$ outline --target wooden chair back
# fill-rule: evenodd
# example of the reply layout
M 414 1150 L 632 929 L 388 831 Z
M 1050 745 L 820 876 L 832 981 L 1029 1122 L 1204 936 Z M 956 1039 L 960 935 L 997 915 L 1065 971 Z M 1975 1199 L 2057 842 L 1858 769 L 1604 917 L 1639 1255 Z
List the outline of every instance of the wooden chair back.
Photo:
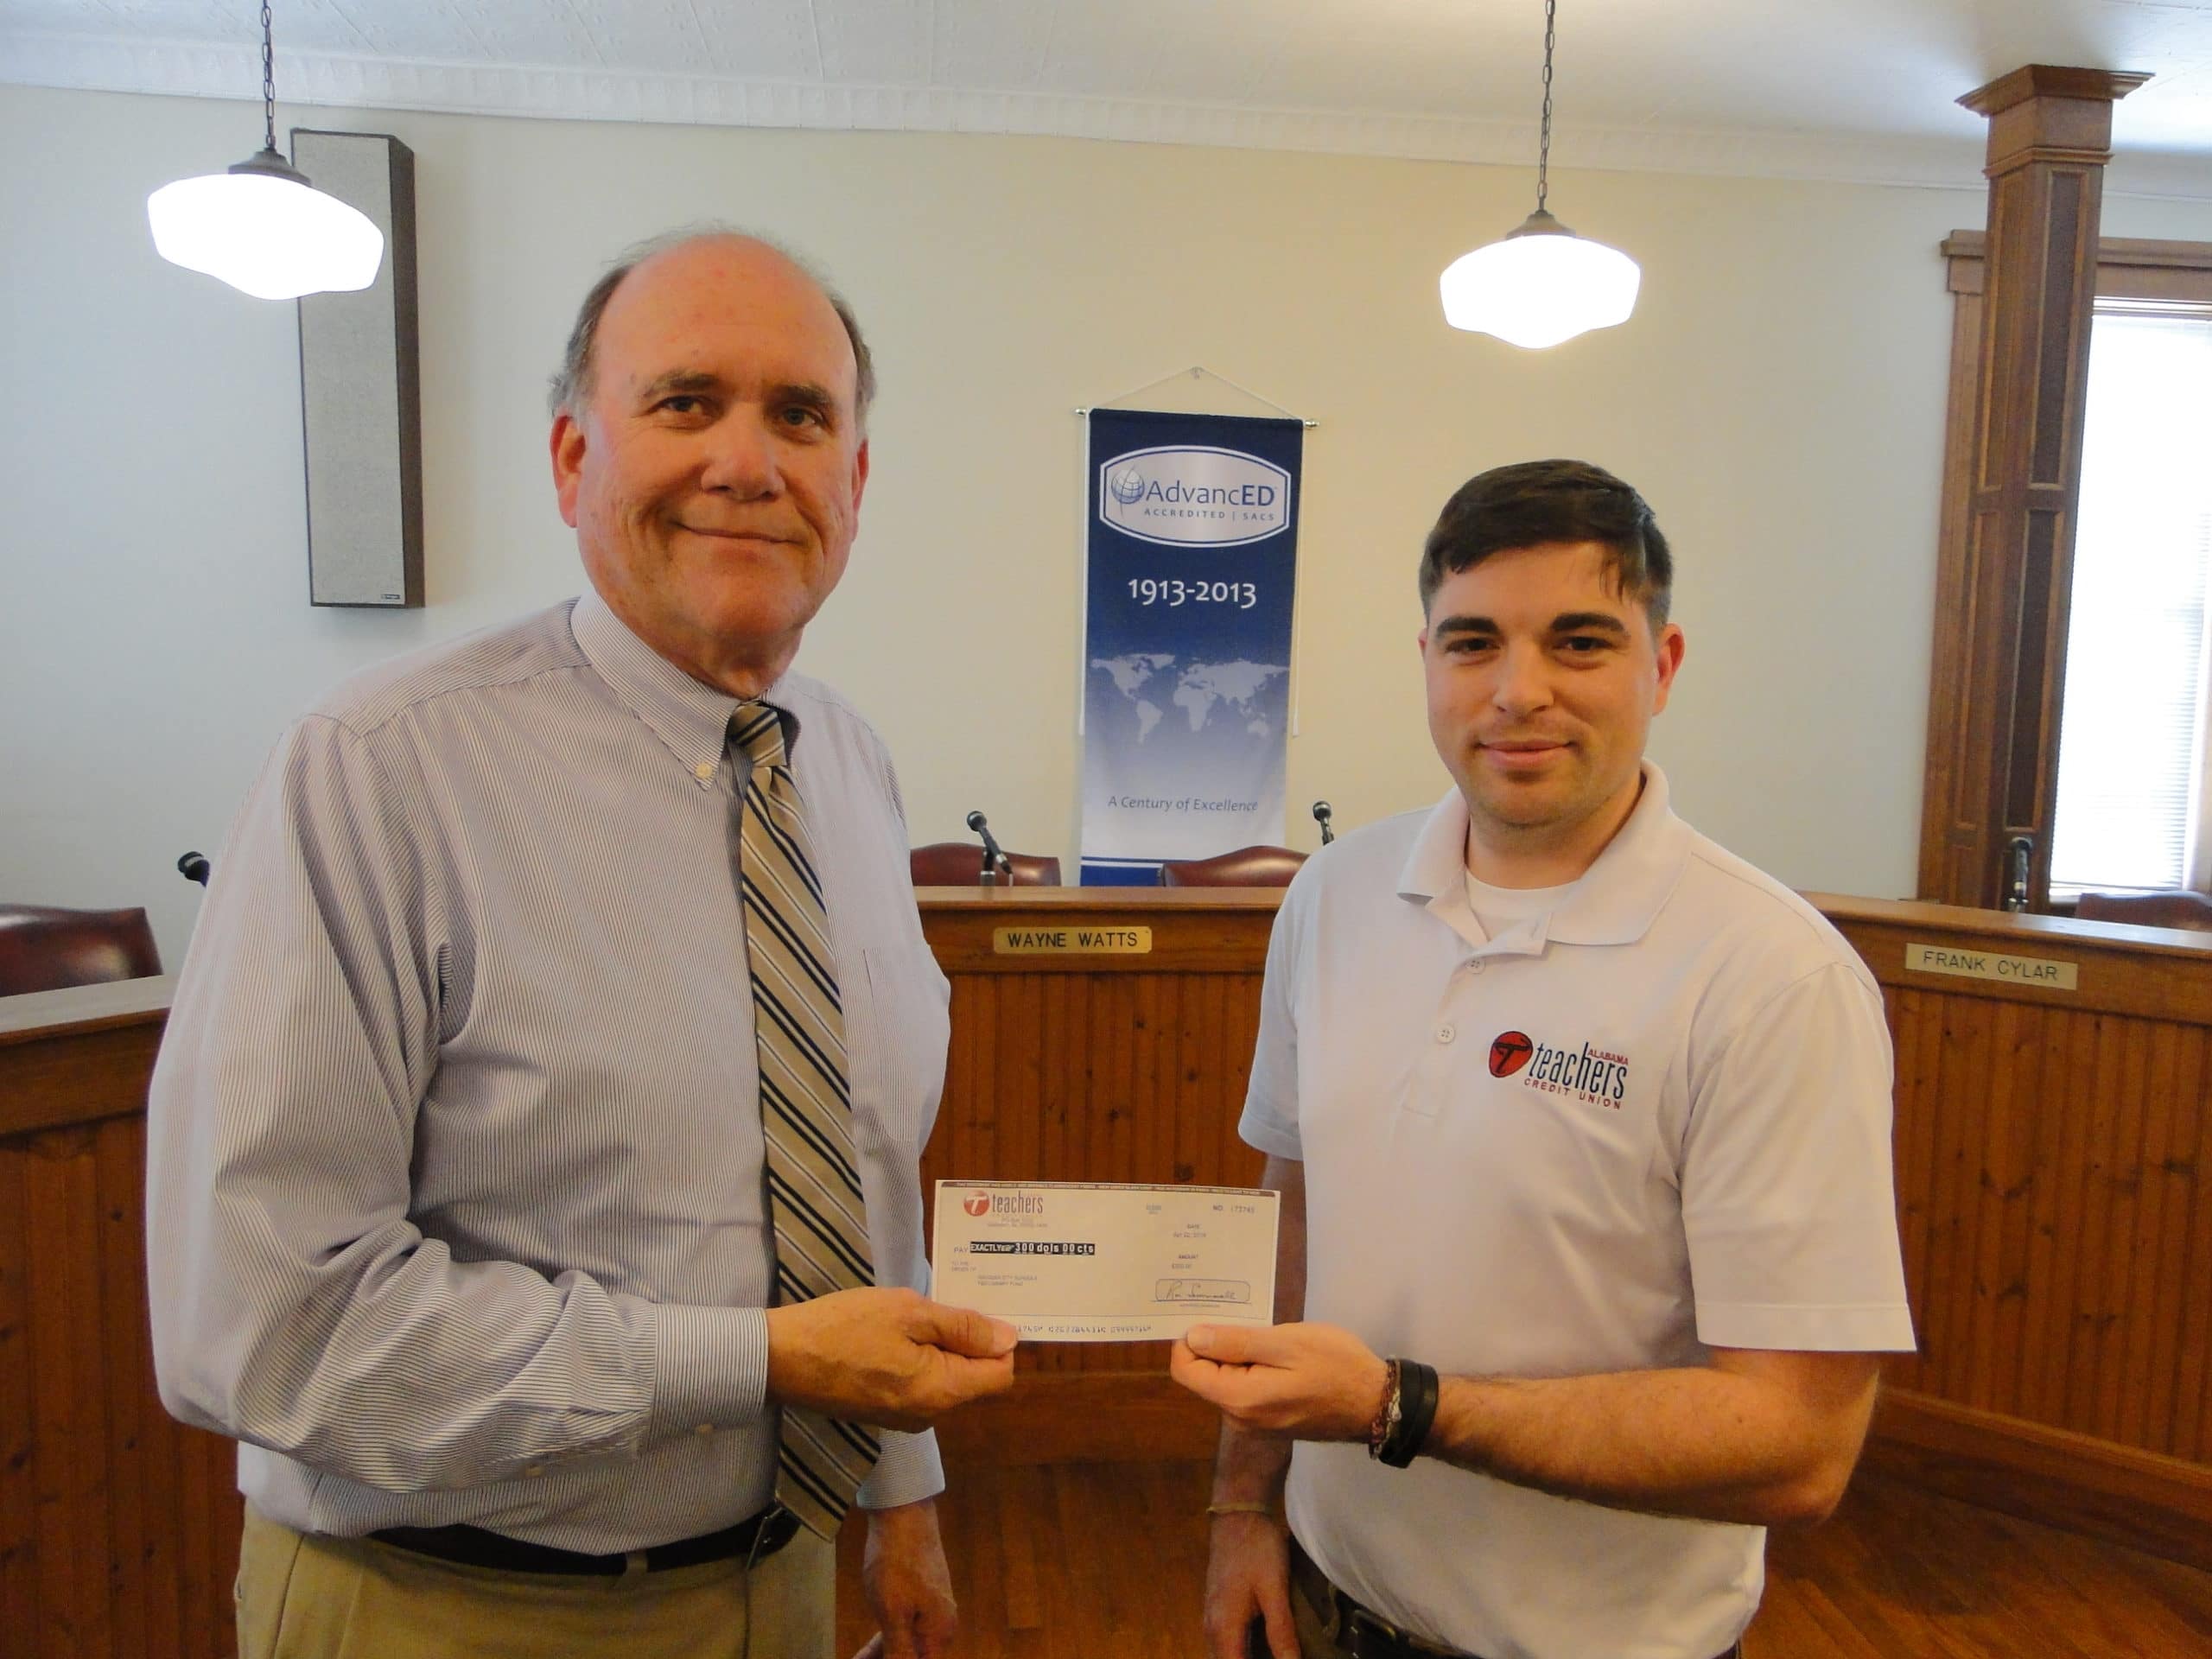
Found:
M 984 855 L 979 843 L 971 842 L 941 842 L 910 849 L 910 876 L 913 886 L 979 886 Z M 1014 886 L 1056 887 L 1062 885 L 1059 860 L 1055 856 L 1010 853 L 1007 855 Z
M 1262 844 L 1249 846 L 1205 860 L 1166 861 L 1160 867 L 1159 885 L 1165 887 L 1287 887 L 1307 855 L 1286 847 Z
M 144 908 L 93 911 L 0 903 L 0 995 L 10 995 L 159 975 L 162 969 Z

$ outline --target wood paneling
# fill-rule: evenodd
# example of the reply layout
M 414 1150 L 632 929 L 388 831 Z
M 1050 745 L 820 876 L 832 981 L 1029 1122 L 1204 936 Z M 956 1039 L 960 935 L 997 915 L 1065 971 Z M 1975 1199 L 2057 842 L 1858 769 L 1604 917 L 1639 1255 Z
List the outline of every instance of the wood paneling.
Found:
M 18 1007 L 0 1015 L 0 1625 L 12 1655 L 19 1633 L 39 1659 L 166 1659 L 225 1654 L 231 1649 L 231 1595 L 241 1512 L 231 1442 L 175 1423 L 159 1404 L 148 1349 L 144 1267 L 144 1090 L 166 999 L 119 1014 L 91 995 L 46 994 L 93 1011 L 81 1023 L 42 1035 Z
M 2201 935 L 1936 906 L 1815 896 L 1881 980 L 1897 1053 L 1896 1146 L 1901 1232 L 1921 1351 L 1891 1368 L 1901 1445 L 1918 1450 L 1940 1420 L 1945 1489 L 1970 1491 L 1984 1473 L 1988 1500 L 2110 1532 L 2187 1559 L 2212 1423 L 2205 1405 L 2212 1304 L 2212 1209 L 2199 1170 L 2212 1169 L 2212 941 Z M 1250 1181 L 1261 1160 L 1233 1138 L 1257 1010 L 1264 912 L 1199 914 L 1173 958 L 1204 963 L 1204 971 L 1160 974 L 1142 958 L 1057 959 L 1046 972 L 988 951 L 989 926 L 1017 893 L 978 900 L 965 894 L 926 906 L 925 922 L 955 982 L 955 1058 L 944 1112 L 925 1167 L 928 1176 Z M 1166 1454 L 1203 1440 L 1206 1427 L 1160 1390 L 1157 1344 L 1025 1353 L 1023 1383 L 946 1428 L 965 1455 L 1051 1459 Z M 1908 944 L 2070 963 L 2075 988 L 1961 978 L 1906 969 Z M 1103 893 L 1091 899 L 1103 921 L 1135 919 Z M 1166 939 L 1173 913 L 1149 894 L 1144 907 Z M 1211 971 L 1232 945 L 1247 952 L 1241 974 Z M 1127 1138 L 1087 1127 L 1116 1116 L 1126 1102 Z M 2112 1491 L 2113 1468 L 2129 1471 L 2123 1496 Z M 1067 1391 L 1089 1378 L 1100 1393 Z
M 1925 1487 L 2025 1516 L 2104 1536 L 2201 1569 L 2212 1570 L 2212 1465 L 2121 1446 L 2108 1438 L 2055 1428 L 2014 1415 L 1964 1406 L 1918 1391 L 1886 1391 L 1879 1404 L 1869 1461 Z
M 2212 1462 L 2203 1433 L 2212 1253 L 2212 939 L 2170 931 L 2121 930 L 2052 918 L 1830 900 L 1840 925 L 1882 982 L 1897 1050 L 1896 1146 L 1901 1230 L 1922 1351 L 1891 1364 L 1891 1382 L 1929 1399 L 2190 1463 Z M 1908 942 L 2073 963 L 2080 982 L 2074 992 L 1908 971 Z
M 1881 980 L 1897 1057 L 1895 1144 L 1901 1233 L 1921 1351 L 1890 1363 L 1891 1394 L 1876 1427 L 1880 1455 L 1934 1487 L 2212 1567 L 2212 1416 L 2207 1409 L 2212 1336 L 2212 940 L 2201 934 L 1815 896 Z M 2079 979 L 2073 991 L 1914 972 L 1904 966 L 1910 943 L 2072 963 Z
M 2193 931 L 2149 928 L 1914 902 L 1865 899 L 1811 892 L 1802 895 L 1827 915 L 1885 985 L 2087 1012 L 2115 1013 L 2164 1022 L 2196 1026 L 2212 1018 L 2204 977 L 2206 962 L 2212 961 L 2212 935 Z M 1905 969 L 1906 946 L 1927 944 L 2072 963 L 2078 970 L 2078 986 L 2069 992 L 2029 983 L 1958 978 Z
M 1249 975 L 1262 961 L 1281 891 L 1273 889 L 1036 888 L 949 887 L 918 889 L 928 938 L 948 976 L 1014 974 L 1134 974 L 1141 977 L 1195 972 Z M 995 947 L 999 929 L 1048 929 L 1077 925 L 1151 928 L 1152 950 L 1141 956 L 1007 954 Z
M 951 982 L 953 1040 L 944 1103 L 921 1165 L 925 1200 L 938 1180 L 1012 1179 L 1255 1185 L 1264 1160 L 1236 1136 L 1257 1028 L 1259 977 L 1278 893 L 924 889 L 925 930 Z M 1149 926 L 1154 948 L 1146 955 L 1004 955 L 993 949 L 997 929 L 1063 925 L 1073 919 L 1094 927 Z M 1164 1373 L 1166 1344 L 1028 1344 L 1016 1361 L 1023 1375 Z M 1010 1419 L 1008 1433 L 1029 1432 Z
M 1069 1370 L 1025 1373 L 1008 1393 L 963 1408 L 938 1425 L 939 1445 L 948 1462 L 1010 1464 L 1115 1461 L 1211 1457 L 1220 1433 L 1218 1414 L 1169 1378 L 1163 1364 L 1145 1371 Z M 1160 1344 L 1122 1344 L 1123 1351 L 1144 1354 Z
M 0 999 L 0 1138 L 143 1110 L 144 1095 L 174 983 L 172 977 L 159 976 Z
M 1881 980 L 1897 1050 L 1897 1166 L 1908 1282 L 1924 1349 L 1895 1368 L 1882 1445 L 1932 1484 L 2194 1560 L 2212 1459 L 2212 1213 L 2204 1172 L 2212 1169 L 2212 940 L 2200 935 L 1815 895 Z M 157 1402 L 146 1351 L 143 1247 L 143 1096 L 167 986 L 99 987 L 0 1002 L 0 1633 L 35 1655 L 215 1656 L 226 1651 L 239 1512 L 230 1442 L 174 1424 Z M 924 1177 L 1254 1182 L 1262 1160 L 1235 1136 L 1257 1020 L 1260 976 L 1277 894 L 988 893 L 925 894 L 925 924 L 954 982 L 947 1089 Z M 1212 1422 L 1164 1377 L 1160 1344 L 1029 1349 L 1016 1390 L 947 1422 L 947 1454 L 964 1462 L 1046 1463 L 1204 1452 Z M 993 929 L 1078 919 L 1153 927 L 1148 957 L 1001 957 Z M 2073 962 L 2075 991 L 1908 972 L 1904 945 L 1914 942 Z M 1052 1595 L 1049 1561 L 1023 1557 L 1017 1541 L 999 1558 L 1010 1603 Z

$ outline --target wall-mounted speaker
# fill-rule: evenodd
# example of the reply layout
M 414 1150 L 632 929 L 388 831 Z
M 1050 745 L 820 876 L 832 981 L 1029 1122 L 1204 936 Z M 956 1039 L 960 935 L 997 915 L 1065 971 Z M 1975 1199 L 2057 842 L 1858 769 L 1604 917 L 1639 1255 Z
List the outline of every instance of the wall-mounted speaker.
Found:
M 419 385 L 413 153 L 394 136 L 292 129 L 292 162 L 318 188 L 360 210 L 385 233 L 386 253 L 375 281 L 362 291 L 311 295 L 298 301 L 306 470 L 310 601 L 317 606 L 416 607 L 424 604 Z

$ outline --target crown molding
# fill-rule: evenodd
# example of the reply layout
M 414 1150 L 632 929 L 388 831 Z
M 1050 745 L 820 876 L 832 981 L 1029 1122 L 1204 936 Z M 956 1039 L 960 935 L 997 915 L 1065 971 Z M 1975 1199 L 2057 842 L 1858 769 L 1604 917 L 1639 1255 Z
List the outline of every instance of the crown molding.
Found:
M 276 77 L 287 105 L 566 120 L 870 132 L 971 133 L 1059 137 L 1526 167 L 1538 142 L 1535 122 L 1258 108 L 1196 102 L 846 83 L 823 83 L 278 52 Z M 1980 138 L 1922 139 L 1834 133 L 1667 130 L 1575 124 L 1554 134 L 1554 157 L 1566 168 L 1982 189 Z M 0 32 L 0 84 L 242 100 L 252 96 L 251 54 L 238 46 Z M 2212 200 L 2212 170 L 2199 156 L 2125 155 L 2107 176 L 2106 194 Z

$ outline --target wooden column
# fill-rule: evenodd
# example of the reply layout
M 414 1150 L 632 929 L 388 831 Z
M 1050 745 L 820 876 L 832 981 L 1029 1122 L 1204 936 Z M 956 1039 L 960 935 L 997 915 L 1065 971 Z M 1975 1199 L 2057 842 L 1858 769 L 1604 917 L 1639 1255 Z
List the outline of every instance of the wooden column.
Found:
M 2014 888 L 2014 842 L 2026 840 L 2025 899 L 2031 909 L 2047 899 L 2052 814 L 2103 166 L 2110 160 L 2111 105 L 2149 77 L 2126 73 L 2028 65 L 1959 100 L 1989 120 L 1986 175 L 1990 181 L 1986 277 L 1973 425 L 1971 480 L 1964 548 L 1947 550 L 1939 580 L 1920 887 L 1923 898 L 1955 905 L 2000 908 Z

